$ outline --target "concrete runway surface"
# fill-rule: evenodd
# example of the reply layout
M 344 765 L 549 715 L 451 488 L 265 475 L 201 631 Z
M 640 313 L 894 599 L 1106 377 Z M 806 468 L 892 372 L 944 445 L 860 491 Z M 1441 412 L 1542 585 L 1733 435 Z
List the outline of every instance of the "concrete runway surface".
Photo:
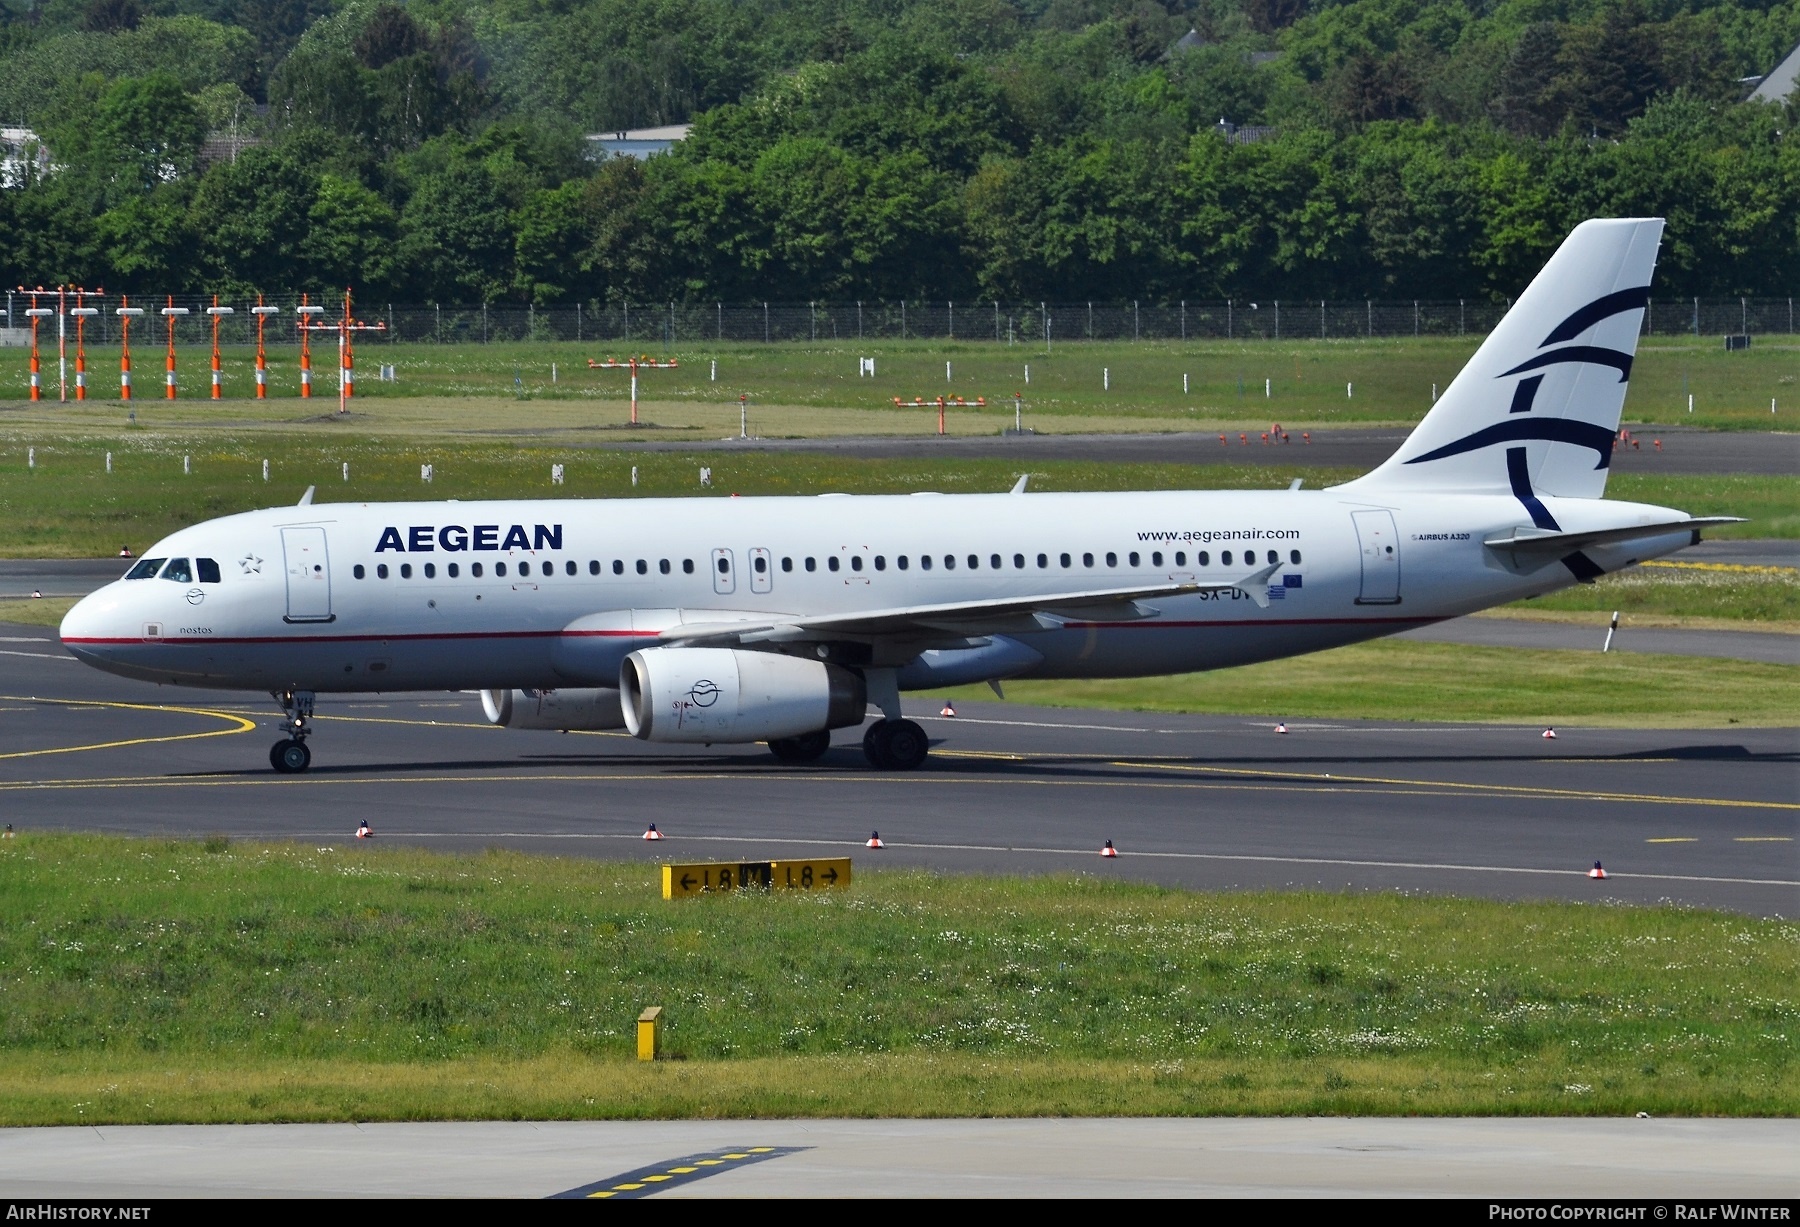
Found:
M 1391 889 L 1497 897 L 1639 902 L 1671 900 L 1762 915 L 1800 913 L 1800 737 L 1794 729 L 1642 730 L 1566 728 L 1551 742 L 1535 727 L 1296 720 L 1279 736 L 1268 719 L 1035 708 L 1000 702 L 967 703 L 949 720 L 930 696 L 907 700 L 936 743 L 928 767 L 913 774 L 870 770 L 850 729 L 818 764 L 784 767 L 759 747 L 652 746 L 621 734 L 500 730 L 485 724 L 475 696 L 447 693 L 321 698 L 310 773 L 278 777 L 266 764 L 278 712 L 268 699 L 136 684 L 81 667 L 41 630 L 16 628 L 0 647 L 0 807 L 18 828 L 351 842 L 357 820 L 368 817 L 381 840 L 468 851 L 498 844 L 563 855 L 699 860 L 766 859 L 810 853 L 966 872 L 1084 872 L 1199 888 Z M 660 845 L 639 838 L 652 820 L 668 835 Z M 886 850 L 863 849 L 872 828 L 881 831 Z M 1607 866 L 1605 882 L 1584 876 L 1595 859 Z M 1123 853 L 1116 861 L 1097 856 L 1107 838 Z
M 1126 1119 L 589 1122 L 86 1127 L 0 1130 L 0 1187 L 6 1198 L 309 1197 L 770 1197 L 984 1197 L 993 1198 L 1218 1196 L 1568 1198 L 1792 1198 L 1800 1195 L 1800 1120 L 1439 1119 Z

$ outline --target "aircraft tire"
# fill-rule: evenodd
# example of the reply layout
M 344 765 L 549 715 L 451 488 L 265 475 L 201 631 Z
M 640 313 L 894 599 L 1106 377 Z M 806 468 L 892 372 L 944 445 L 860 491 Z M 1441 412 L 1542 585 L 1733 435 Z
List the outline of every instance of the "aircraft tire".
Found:
M 792 738 L 773 739 L 767 743 L 770 750 L 775 757 L 784 762 L 808 762 L 816 760 L 829 750 L 831 742 L 829 730 L 821 730 Z
M 886 734 L 885 755 L 889 769 L 906 771 L 916 769 L 924 763 L 929 753 L 929 740 L 923 728 L 915 722 L 909 720 L 889 721 L 890 727 Z
M 303 741 L 288 739 L 276 743 L 270 750 L 270 764 L 276 772 L 284 774 L 295 774 L 303 772 L 310 766 L 311 756 L 310 750 Z
M 882 719 L 875 722 L 866 729 L 863 740 L 863 751 L 870 765 L 878 769 L 886 770 L 891 768 L 887 753 L 887 740 L 889 721 Z

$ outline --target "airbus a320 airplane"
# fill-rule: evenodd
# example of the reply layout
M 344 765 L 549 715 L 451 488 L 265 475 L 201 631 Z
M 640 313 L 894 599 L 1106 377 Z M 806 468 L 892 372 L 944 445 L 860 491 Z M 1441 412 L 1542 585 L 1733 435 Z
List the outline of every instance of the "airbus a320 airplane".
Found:
M 1321 491 L 1031 494 L 1022 478 L 1011 494 L 311 504 L 248 512 L 186 528 L 161 541 L 122 578 L 82 600 L 61 624 L 62 642 L 85 663 L 156 684 L 269 691 L 285 709 L 284 736 L 268 755 L 277 772 L 305 771 L 316 694 L 432 689 L 478 690 L 493 723 L 523 729 L 624 729 L 648 742 L 765 743 L 779 760 L 812 760 L 827 751 L 833 730 L 865 724 L 864 754 L 879 769 L 916 769 L 929 753 L 925 731 L 902 715 L 901 692 L 1016 678 L 1122 677 L 1207 670 L 1319 651 L 1555 590 L 1682 549 L 1723 518 L 1698 519 L 1667 508 L 1602 500 L 1663 224 L 1660 219 L 1608 219 L 1577 226 L 1397 453 L 1366 477 Z

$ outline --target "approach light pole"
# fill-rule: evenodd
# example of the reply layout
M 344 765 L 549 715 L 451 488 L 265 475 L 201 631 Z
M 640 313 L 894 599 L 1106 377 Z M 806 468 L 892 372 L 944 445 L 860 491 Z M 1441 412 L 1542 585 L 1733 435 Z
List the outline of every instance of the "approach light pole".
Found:
M 25 313 L 31 322 L 30 384 L 29 399 L 34 402 L 42 400 L 42 388 L 39 337 L 40 320 L 55 313 L 51 309 L 37 307 L 37 292 L 31 292 L 31 305 Z
M 267 317 L 279 313 L 279 307 L 263 305 L 263 297 L 259 292 L 257 305 L 250 309 L 256 318 L 257 338 L 256 365 L 255 370 L 256 398 L 265 400 L 267 389 L 266 352 L 264 342 L 264 330 Z
M 165 386 L 165 398 L 172 400 L 177 398 L 177 365 L 175 339 L 177 318 L 190 314 L 188 307 L 174 307 L 172 295 L 166 297 L 168 305 L 159 312 L 166 319 L 167 335 Z
M 609 358 L 604 362 L 588 361 L 589 369 L 630 369 L 630 426 L 639 426 L 638 399 L 638 372 L 639 368 L 652 369 L 670 369 L 678 367 L 678 360 L 658 360 L 645 355 L 629 358 L 622 362 Z
M 120 318 L 122 330 L 122 346 L 120 372 L 121 400 L 128 402 L 132 400 L 131 365 L 129 342 L 129 330 L 133 319 L 143 315 L 143 308 L 128 306 L 128 296 L 121 295 L 121 307 L 115 309 L 115 314 Z
M 206 314 L 211 317 L 212 329 L 211 378 L 211 398 L 217 400 L 222 398 L 222 373 L 219 342 L 221 317 L 234 314 L 234 309 L 228 306 L 220 307 L 216 293 L 212 305 L 206 309 Z
M 323 314 L 324 308 L 319 305 L 308 305 L 307 295 L 303 294 L 301 305 L 296 308 L 297 324 L 301 341 L 300 366 L 300 397 L 312 398 L 312 372 L 310 350 L 310 331 L 314 330 L 313 319 Z
M 352 291 L 347 288 L 344 295 L 344 313 L 340 320 L 332 324 L 300 322 L 302 336 L 311 331 L 333 331 L 338 332 L 340 359 L 339 400 L 339 414 L 348 414 L 348 400 L 354 396 L 354 375 L 352 334 L 361 331 L 386 333 L 387 329 L 386 321 L 370 324 L 354 319 L 352 312 Z M 309 356 L 303 356 L 303 395 L 310 395 Z M 304 305 L 296 311 L 309 315 L 323 313 L 323 307 L 308 308 Z
M 76 293 L 77 305 L 68 312 L 76 319 L 77 334 L 75 381 L 75 396 L 77 401 L 85 401 L 87 397 L 87 372 L 85 360 L 85 324 L 87 319 L 101 314 L 97 308 L 85 306 L 84 299 L 88 292 L 77 288 Z M 103 298 L 103 291 L 93 293 L 94 298 Z

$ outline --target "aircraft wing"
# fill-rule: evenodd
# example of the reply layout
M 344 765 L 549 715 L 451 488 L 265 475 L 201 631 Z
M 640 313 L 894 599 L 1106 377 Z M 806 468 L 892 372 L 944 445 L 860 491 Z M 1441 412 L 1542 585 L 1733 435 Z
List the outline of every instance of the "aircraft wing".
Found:
M 1239 588 L 1263 607 L 1267 606 L 1266 584 L 1281 564 L 1275 564 L 1236 580 L 1204 582 L 1189 580 L 1119 588 L 1085 590 L 1026 597 L 912 606 L 816 616 L 777 615 L 764 622 L 685 623 L 662 632 L 661 640 L 674 643 L 774 643 L 807 641 L 935 638 L 947 635 L 964 637 L 1048 629 L 1064 619 L 1133 620 L 1155 616 L 1155 611 L 1137 603 L 1144 600 Z
M 1483 545 L 1489 548 L 1514 552 L 1564 553 L 1588 546 L 1610 544 L 1692 530 L 1697 535 L 1702 528 L 1745 522 L 1740 517 L 1704 517 L 1589 531 L 1564 532 L 1515 527 L 1508 535 L 1484 540 Z

